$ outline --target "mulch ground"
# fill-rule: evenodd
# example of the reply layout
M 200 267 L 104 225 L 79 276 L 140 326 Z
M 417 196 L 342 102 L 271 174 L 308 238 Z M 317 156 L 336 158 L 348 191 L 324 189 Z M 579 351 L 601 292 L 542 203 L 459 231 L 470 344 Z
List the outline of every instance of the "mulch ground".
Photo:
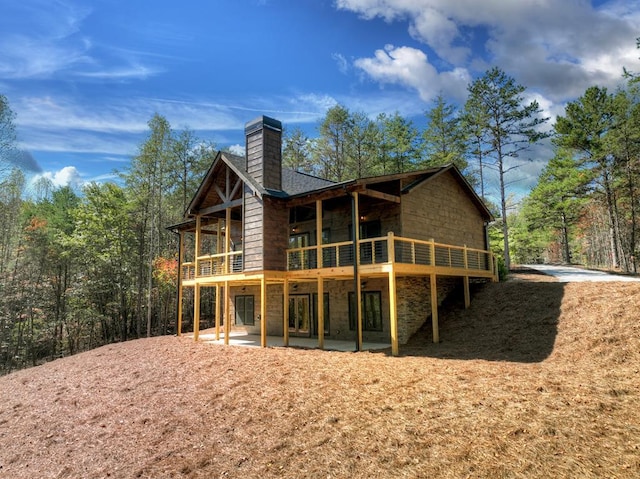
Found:
M 640 477 L 640 285 L 629 283 L 564 284 L 523 271 L 507 282 L 478 288 L 468 311 L 453 307 L 441 316 L 441 344 L 431 344 L 427 326 L 395 358 L 383 353 L 347 353 L 277 348 L 262 349 L 217 346 L 174 337 L 152 338 L 111 345 L 0 378 L 0 478 L 185 478 L 250 477 L 321 478 L 364 477 L 523 478 L 633 478 Z

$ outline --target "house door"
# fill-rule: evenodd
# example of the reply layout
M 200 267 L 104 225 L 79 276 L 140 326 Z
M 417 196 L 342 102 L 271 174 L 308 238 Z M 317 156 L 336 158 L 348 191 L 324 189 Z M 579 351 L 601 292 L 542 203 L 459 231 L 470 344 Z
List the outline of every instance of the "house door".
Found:
M 309 335 L 310 331 L 309 327 L 310 325 L 310 304 L 309 295 L 291 295 L 289 298 L 289 331 L 294 334 Z

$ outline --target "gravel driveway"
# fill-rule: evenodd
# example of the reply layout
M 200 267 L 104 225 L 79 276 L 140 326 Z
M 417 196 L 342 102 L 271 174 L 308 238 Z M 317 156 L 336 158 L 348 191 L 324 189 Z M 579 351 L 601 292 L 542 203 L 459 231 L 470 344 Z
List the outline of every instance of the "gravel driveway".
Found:
M 539 271 L 557 278 L 559 282 L 602 282 L 621 281 L 625 282 L 634 281 L 640 281 L 640 276 L 633 276 L 610 274 L 599 271 L 586 270 L 581 268 L 566 266 L 562 266 L 535 264 L 533 265 L 523 265 L 521 266 Z

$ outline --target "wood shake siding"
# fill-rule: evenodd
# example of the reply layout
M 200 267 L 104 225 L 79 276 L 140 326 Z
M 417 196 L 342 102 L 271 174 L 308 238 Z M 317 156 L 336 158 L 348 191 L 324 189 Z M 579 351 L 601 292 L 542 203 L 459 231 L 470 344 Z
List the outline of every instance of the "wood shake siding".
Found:
M 264 220 L 262 233 L 264 240 L 264 261 L 263 266 L 265 270 L 286 270 L 287 252 L 289 237 L 289 230 L 288 225 L 289 217 L 287 208 L 275 201 L 265 197 L 264 204 Z
M 263 130 L 259 130 L 247 136 L 247 173 L 257 181 L 258 183 L 263 184 Z
M 264 212 L 263 201 L 257 196 L 253 195 L 253 192 L 249 188 L 245 186 L 244 199 L 244 229 L 243 236 L 244 258 L 244 267 L 245 271 L 258 271 L 263 269 L 263 252 L 264 248 L 263 225 Z
M 281 140 L 281 131 L 273 129 L 263 124 L 261 128 L 248 134 L 246 139 L 247 151 L 247 173 L 263 186 L 268 189 L 279 190 L 282 188 Z
M 263 132 L 263 186 L 270 189 L 279 190 L 282 188 L 282 174 L 281 151 L 281 132 L 267 128 L 266 126 Z
M 460 245 L 481 249 L 485 248 L 484 220 L 475 204 L 464 191 L 461 184 L 448 172 L 414 188 L 402 197 L 402 236 L 428 240 L 433 238 L 436 242 L 449 244 Z

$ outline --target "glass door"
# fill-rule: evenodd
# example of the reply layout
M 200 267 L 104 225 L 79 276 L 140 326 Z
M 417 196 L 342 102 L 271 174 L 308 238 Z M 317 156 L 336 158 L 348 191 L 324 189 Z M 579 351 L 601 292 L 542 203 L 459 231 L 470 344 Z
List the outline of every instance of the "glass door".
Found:
M 309 295 L 291 295 L 289 298 L 289 330 L 291 333 L 303 335 L 309 335 L 310 317 L 310 304 Z

